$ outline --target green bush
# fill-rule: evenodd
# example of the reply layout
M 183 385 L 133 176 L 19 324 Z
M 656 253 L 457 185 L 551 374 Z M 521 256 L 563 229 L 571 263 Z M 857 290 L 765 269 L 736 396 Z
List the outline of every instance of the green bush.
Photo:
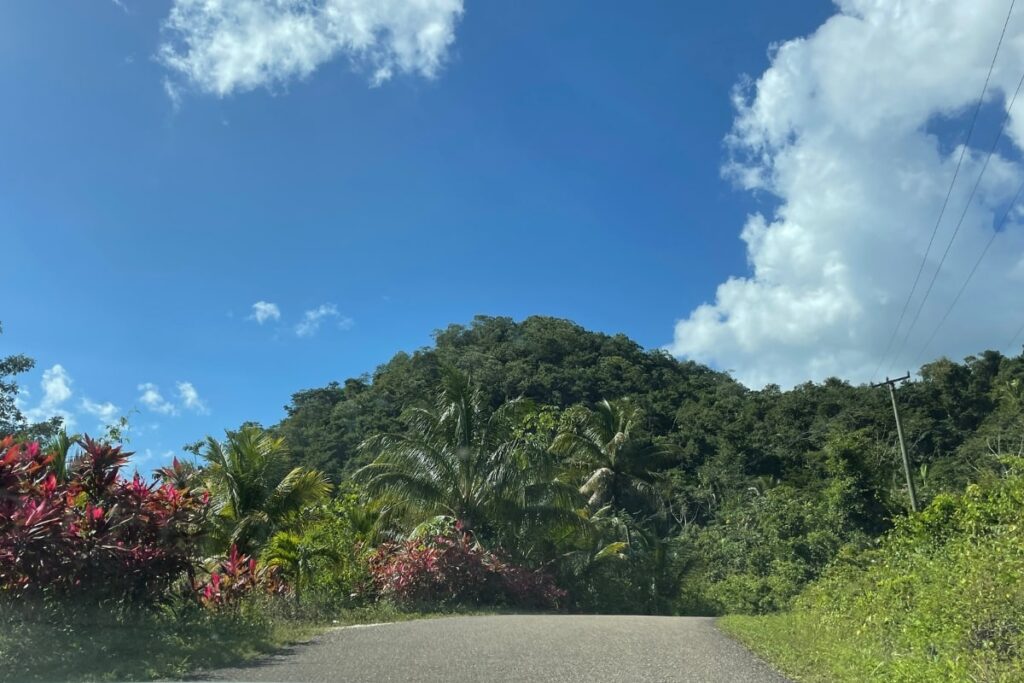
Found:
M 281 533 L 273 538 L 262 559 L 283 569 L 285 577 L 304 601 L 325 609 L 343 609 L 355 607 L 366 602 L 371 582 L 367 560 L 371 553 L 376 531 L 377 511 L 355 492 L 341 494 L 329 503 L 307 509 L 299 531 Z
M 1024 459 L 1004 460 L 1006 475 L 969 486 L 961 496 L 940 495 L 921 513 L 901 520 L 877 548 L 840 561 L 796 599 L 791 613 L 764 619 L 729 618 L 724 624 L 793 674 L 809 680 L 859 681 L 864 680 L 911 681 L 960 680 L 997 681 L 1024 681 Z
M 697 559 L 684 580 L 678 611 L 693 614 L 760 614 L 785 609 L 808 582 L 816 578 L 843 549 L 858 547 L 866 543 L 868 536 L 856 523 L 863 504 L 859 497 L 860 488 L 843 458 L 847 446 L 844 439 L 836 437 L 822 456 L 822 465 L 828 477 L 825 481 L 803 488 L 785 484 L 750 489 L 746 496 L 730 501 L 716 521 L 704 527 L 693 527 L 682 535 L 689 555 Z

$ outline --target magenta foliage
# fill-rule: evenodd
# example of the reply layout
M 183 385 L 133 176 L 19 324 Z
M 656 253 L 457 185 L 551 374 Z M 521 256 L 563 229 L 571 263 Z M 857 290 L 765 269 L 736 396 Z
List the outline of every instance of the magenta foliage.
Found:
M 84 451 L 70 466 L 67 481 L 60 481 L 52 465 L 54 455 L 44 453 L 37 443 L 17 443 L 10 437 L 0 440 L 0 594 L 20 596 L 44 594 L 126 598 L 145 601 L 158 598 L 175 578 L 192 570 L 198 538 L 209 510 L 202 491 L 148 483 L 137 474 L 129 480 L 119 474 L 129 455 L 118 447 L 84 438 L 79 444 Z
M 209 608 L 216 609 L 236 605 L 240 599 L 255 592 L 270 594 L 281 594 L 287 591 L 287 586 L 280 580 L 274 567 L 259 566 L 253 557 L 239 553 L 237 546 L 232 545 L 229 553 L 210 574 L 206 582 L 193 582 L 194 594 L 200 603 Z
M 548 573 L 542 570 L 533 570 L 506 562 L 497 555 L 482 548 L 459 525 L 454 532 L 425 539 L 411 539 L 402 543 L 381 545 L 369 559 L 371 576 L 378 595 L 407 604 L 484 604 L 544 608 L 555 608 L 564 600 L 566 592 L 558 587 Z

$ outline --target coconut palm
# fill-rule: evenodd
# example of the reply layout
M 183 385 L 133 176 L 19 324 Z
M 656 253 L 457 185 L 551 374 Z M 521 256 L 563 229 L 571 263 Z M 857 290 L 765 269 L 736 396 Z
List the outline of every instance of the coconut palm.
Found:
M 626 400 L 613 401 L 603 400 L 595 408 L 586 412 L 581 422 L 560 432 L 552 442 L 551 452 L 567 458 L 570 469 L 578 473 L 583 481 L 578 490 L 588 498 L 587 503 L 590 510 L 597 510 L 608 505 L 624 510 L 642 503 L 650 507 L 660 508 L 647 466 L 667 451 L 646 439 L 637 438 L 636 431 L 642 416 L 638 408 Z
M 630 520 L 620 515 L 609 506 L 605 506 L 591 513 L 587 511 L 584 515 L 586 526 L 585 533 L 561 539 L 563 545 L 576 546 L 562 554 L 562 567 L 578 578 L 584 577 L 599 567 L 605 564 L 625 561 L 631 551 Z
M 327 499 L 332 487 L 322 472 L 301 467 L 287 468 L 288 455 L 284 439 L 270 435 L 259 427 L 247 426 L 236 432 L 229 432 L 226 441 L 222 443 L 210 436 L 201 454 L 206 461 L 205 476 L 221 523 L 218 535 L 229 544 L 235 544 L 244 552 L 254 552 L 274 533 L 294 521 L 303 509 Z
M 357 473 L 371 494 L 382 497 L 388 506 L 414 526 L 439 515 L 460 521 L 465 528 L 481 537 L 510 545 L 548 524 L 579 525 L 580 519 L 574 508 L 575 491 L 555 476 L 554 460 L 548 453 L 515 436 L 514 427 L 532 406 L 524 400 L 510 400 L 491 412 L 485 405 L 481 393 L 465 374 L 449 368 L 443 374 L 440 390 L 433 406 L 407 409 L 402 417 L 408 429 L 403 433 L 380 434 L 366 441 L 361 448 L 376 459 Z

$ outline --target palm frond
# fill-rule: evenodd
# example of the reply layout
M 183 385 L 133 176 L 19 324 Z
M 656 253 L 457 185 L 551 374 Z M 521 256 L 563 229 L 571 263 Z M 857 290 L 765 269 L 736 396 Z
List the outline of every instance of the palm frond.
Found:
M 300 511 L 306 507 L 325 501 L 329 496 L 332 486 L 324 474 L 318 471 L 296 466 L 278 484 L 268 497 L 265 506 L 268 513 L 273 517 L 282 518 Z

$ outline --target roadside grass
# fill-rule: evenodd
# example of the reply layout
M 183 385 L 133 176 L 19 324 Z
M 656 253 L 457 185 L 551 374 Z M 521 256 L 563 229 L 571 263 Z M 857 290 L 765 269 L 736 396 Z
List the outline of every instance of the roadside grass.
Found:
M 60 681 L 129 681 L 188 678 L 203 670 L 237 665 L 308 639 L 330 628 L 346 625 L 400 621 L 452 614 L 480 613 L 455 610 L 448 612 L 418 612 L 402 610 L 385 603 L 350 609 L 297 608 L 285 599 L 264 599 L 245 603 L 234 612 L 214 612 L 203 610 L 125 610 L 13 604 L 0 604 L 0 678 L 1 682 Z
M 1024 680 L 1024 662 L 1017 655 L 1008 657 L 992 648 L 964 648 L 940 650 L 933 647 L 909 648 L 901 647 L 889 648 L 861 629 L 831 627 L 823 624 L 818 615 L 791 612 L 764 616 L 729 615 L 720 619 L 718 625 L 791 679 L 803 683 L 858 683 L 866 681 L 881 681 L 901 683 L 923 683 L 935 681 L 962 681 L 974 683 L 1017 683 Z
M 809 683 L 834 683 L 872 680 L 873 670 L 878 668 L 877 653 L 870 652 L 862 645 L 851 644 L 848 639 L 835 638 L 835 634 L 823 632 L 813 616 L 797 613 L 784 613 L 761 616 L 730 615 L 718 619 L 718 626 L 741 642 L 793 680 Z
M 1022 510 L 1024 499 L 1024 461 L 1013 459 L 1007 477 L 968 487 L 962 496 L 941 494 L 923 512 L 901 519 L 876 548 L 841 559 L 799 595 L 788 612 L 764 616 L 731 616 L 720 619 L 720 626 L 797 681 L 893 681 L 903 683 L 958 681 L 995 683 L 1024 681 L 1024 528 Z

